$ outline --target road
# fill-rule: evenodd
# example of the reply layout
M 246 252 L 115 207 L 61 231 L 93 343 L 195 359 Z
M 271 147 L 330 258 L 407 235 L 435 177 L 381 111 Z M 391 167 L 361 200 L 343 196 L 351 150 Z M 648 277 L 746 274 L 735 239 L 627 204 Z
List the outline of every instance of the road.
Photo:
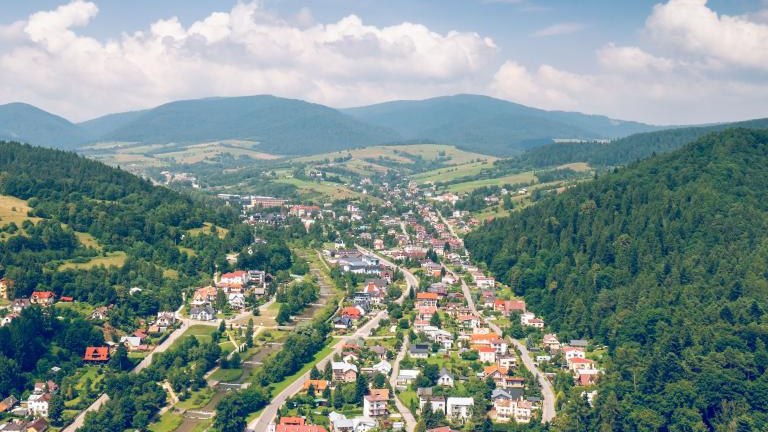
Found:
M 137 364 L 131 372 L 138 373 L 150 365 L 153 357 L 157 353 L 161 353 L 167 350 L 186 330 L 190 324 L 190 319 L 181 318 L 180 313 L 183 306 L 176 311 L 176 316 L 182 324 L 175 330 L 159 345 L 148 355 Z M 85 417 L 88 412 L 98 411 L 105 402 L 109 401 L 109 396 L 104 392 L 87 408 L 79 413 L 72 423 L 63 429 L 62 432 L 74 432 L 84 424 Z
M 309 377 L 309 371 L 299 378 L 277 395 L 273 397 L 272 401 L 262 412 L 260 416 L 248 423 L 247 430 L 259 432 L 266 431 L 269 425 L 275 418 L 278 410 L 285 402 L 289 398 L 301 391 L 304 383 Z M 342 338 L 334 347 L 333 351 L 316 363 L 316 367 L 320 370 L 324 369 L 326 364 L 332 359 L 335 354 L 340 354 L 345 344 L 349 343 L 358 338 L 365 338 L 374 329 L 378 327 L 379 323 L 388 313 L 384 310 L 377 313 L 370 321 L 359 328 L 356 332 L 349 336 Z M 404 271 L 406 282 L 409 287 L 418 285 L 416 278 L 410 272 Z M 396 302 L 401 305 L 408 294 L 407 288 Z M 395 268 L 398 267 L 391 262 L 381 259 L 385 265 Z M 415 421 L 410 425 L 408 425 L 408 432 L 412 432 L 415 428 Z M 358 247 L 359 249 L 368 253 L 365 249 Z
M 507 338 L 521 354 L 522 361 L 526 368 L 537 377 L 540 387 L 542 395 L 542 423 L 548 423 L 556 416 L 554 391 L 551 384 L 544 374 L 539 370 L 530 355 L 524 343 L 508 336 Z M 470 289 L 465 281 L 461 279 L 462 290 L 463 294 L 467 301 L 469 307 L 476 316 L 483 317 L 478 311 L 472 297 Z M 491 321 L 485 320 L 491 330 L 500 335 L 504 335 L 501 329 Z M 438 212 L 440 219 L 449 229 L 451 233 L 455 236 L 452 228 L 447 222 L 440 212 Z M 444 269 L 458 279 L 457 275 L 443 264 Z
M 309 379 L 309 370 L 277 395 L 273 397 L 272 401 L 262 412 L 260 416 L 248 423 L 248 430 L 261 432 L 267 430 L 269 425 L 275 418 L 279 407 L 289 398 L 301 391 L 306 380 Z M 359 337 L 364 337 L 368 335 L 370 331 L 378 326 L 380 320 L 386 315 L 386 311 L 380 311 L 368 322 L 351 335 L 340 339 L 336 344 L 332 352 L 316 363 L 318 369 L 323 370 L 328 362 L 332 359 L 335 354 L 340 354 L 343 350 L 344 345 L 351 342 Z
M 405 406 L 397 396 L 394 397 L 395 403 L 398 410 L 401 414 L 406 424 L 406 430 L 409 432 L 414 432 L 416 425 L 416 421 L 414 416 L 411 412 L 409 408 Z M 408 336 L 405 336 L 401 349 L 394 362 L 390 379 L 390 384 L 393 390 L 396 388 L 396 382 L 399 374 L 400 364 L 404 357 L 408 346 Z

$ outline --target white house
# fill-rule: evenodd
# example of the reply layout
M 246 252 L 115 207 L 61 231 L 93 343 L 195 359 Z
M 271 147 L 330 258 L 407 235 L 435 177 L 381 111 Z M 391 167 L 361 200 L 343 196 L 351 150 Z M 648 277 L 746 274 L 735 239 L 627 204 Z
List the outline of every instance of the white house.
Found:
M 212 321 L 215 317 L 215 311 L 209 306 L 205 306 L 201 307 L 192 307 L 190 311 L 190 318 L 194 320 L 203 321 Z
M 396 380 L 396 386 L 399 388 L 405 388 L 417 379 L 420 373 L 420 370 L 408 369 L 400 370 Z
M 467 419 L 471 416 L 474 403 L 474 399 L 469 397 L 448 397 L 446 403 L 446 416 L 453 419 L 458 419 L 463 421 Z
M 29 396 L 27 404 L 28 412 L 34 416 L 48 417 L 49 403 L 51 399 L 51 394 L 46 392 L 47 393 L 34 393 Z
M 454 375 L 449 372 L 444 366 L 440 372 L 439 377 L 437 381 L 437 385 L 448 387 L 454 387 Z

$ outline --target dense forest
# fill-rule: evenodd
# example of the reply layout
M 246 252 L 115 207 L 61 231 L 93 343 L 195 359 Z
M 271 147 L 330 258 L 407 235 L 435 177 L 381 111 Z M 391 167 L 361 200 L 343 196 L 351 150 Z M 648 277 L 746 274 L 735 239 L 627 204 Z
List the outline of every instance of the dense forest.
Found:
M 768 118 L 748 121 L 710 126 L 677 128 L 651 132 L 640 133 L 621 138 L 607 144 L 594 142 L 580 143 L 556 143 L 530 149 L 520 157 L 500 160 L 495 164 L 497 168 L 503 171 L 532 169 L 555 166 L 575 162 L 586 162 L 595 167 L 611 167 L 619 165 L 625 165 L 658 154 L 669 152 L 677 149 L 707 134 L 737 127 L 753 129 L 763 129 L 768 128 Z
M 650 158 L 543 201 L 509 217 L 490 222 L 466 237 L 467 248 L 501 280 L 510 286 L 566 340 L 570 337 L 588 337 L 607 345 L 612 360 L 593 409 L 578 398 L 559 415 L 554 429 L 570 431 L 768 431 L 768 325 L 765 314 L 768 298 L 768 171 L 768 131 L 736 129 L 706 136 L 676 152 Z

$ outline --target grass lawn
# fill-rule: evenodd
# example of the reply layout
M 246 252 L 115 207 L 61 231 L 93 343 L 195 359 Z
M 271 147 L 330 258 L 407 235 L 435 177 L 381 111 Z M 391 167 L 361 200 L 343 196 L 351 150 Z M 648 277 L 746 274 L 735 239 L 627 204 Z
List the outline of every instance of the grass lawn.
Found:
M 31 208 L 27 205 L 27 201 L 14 197 L 6 195 L 0 195 L 0 226 L 4 226 L 13 222 L 20 228 L 23 221 L 26 220 L 31 220 L 32 222 L 36 222 L 40 220 L 40 218 L 30 217 L 27 215 Z
M 163 414 L 160 418 L 158 422 L 154 423 L 149 426 L 149 430 L 153 432 L 171 432 L 175 430 L 182 424 L 183 420 L 182 416 L 170 410 Z
M 289 184 L 296 186 L 300 193 L 307 195 L 320 195 L 325 196 L 333 200 L 358 198 L 362 195 L 342 185 L 336 183 L 326 182 L 321 183 L 294 178 L 282 178 L 275 181 L 282 183 Z
M 210 334 L 214 332 L 218 329 L 213 326 L 208 326 L 199 324 L 197 325 L 193 325 L 188 328 L 181 337 L 178 338 L 170 348 L 170 349 L 174 349 L 181 341 L 188 337 L 195 337 L 201 342 L 210 342 L 212 339 Z
M 76 301 L 74 302 L 61 302 L 55 303 L 55 308 L 61 311 L 64 310 L 69 310 L 74 311 L 80 314 L 83 318 L 89 319 L 94 309 L 93 305 L 83 302 Z
M 411 401 L 415 401 L 415 406 L 419 407 L 418 406 L 418 397 L 415 391 L 409 389 L 401 392 L 396 395 L 406 407 L 410 409 L 413 406 Z
M 412 177 L 414 181 L 421 183 L 434 182 L 434 183 L 447 181 L 466 176 L 474 175 L 491 166 L 491 162 L 472 162 L 467 164 L 451 166 L 432 170 L 417 174 Z
M 191 235 L 194 236 L 202 234 L 211 234 L 211 229 L 214 225 L 208 222 L 204 222 L 202 227 L 198 228 L 194 228 L 186 231 Z M 216 232 L 219 238 L 223 239 L 228 234 L 228 230 L 224 228 L 216 226 Z
M 187 247 L 177 246 L 178 250 L 183 253 L 185 253 L 191 257 L 193 257 L 197 255 L 197 253 L 192 249 Z
M 212 398 L 215 393 L 213 389 L 209 387 L 206 387 L 202 389 L 192 393 L 190 397 L 176 404 L 177 408 L 189 410 L 190 409 L 199 409 L 205 406 Z
M 211 380 L 222 382 L 232 382 L 236 380 L 242 376 L 243 369 L 222 369 L 220 368 L 213 373 L 210 377 Z
M 95 249 L 101 252 L 102 248 L 100 243 L 90 234 L 81 232 L 75 232 L 75 235 L 80 243 L 86 247 Z
M 326 342 L 326 346 L 314 356 L 312 360 L 308 362 L 297 372 L 287 377 L 280 382 L 274 385 L 272 394 L 277 395 L 293 382 L 294 382 L 316 365 L 319 360 L 329 355 L 332 351 L 337 341 L 333 339 L 328 339 Z
M 486 186 L 523 183 L 529 183 L 535 180 L 535 176 L 532 171 L 527 171 L 522 173 L 514 174 L 502 177 L 490 179 L 484 179 L 449 185 L 446 190 L 456 193 L 469 192 L 475 189 Z
M 126 253 L 121 251 L 110 252 L 105 256 L 98 256 L 93 258 L 88 261 L 83 263 L 68 262 L 59 266 L 58 270 L 61 271 L 69 269 L 80 269 L 87 270 L 99 266 L 111 267 L 109 266 L 122 267 L 124 264 L 127 257 Z

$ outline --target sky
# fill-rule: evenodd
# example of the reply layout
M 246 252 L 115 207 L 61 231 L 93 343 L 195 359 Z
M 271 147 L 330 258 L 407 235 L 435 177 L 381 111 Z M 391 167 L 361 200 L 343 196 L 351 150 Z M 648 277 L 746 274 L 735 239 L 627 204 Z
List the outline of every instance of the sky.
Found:
M 462 93 L 483 94 L 539 108 L 575 111 L 658 124 L 696 124 L 768 117 L 768 0 L 669 0 L 665 1 L 565 0 L 233 0 L 90 0 L 33 0 L 4 3 L 0 9 L 0 103 L 26 102 L 76 122 L 110 113 L 149 108 L 174 100 L 205 97 L 267 94 L 300 99 L 341 108 L 401 99 L 417 99 Z

